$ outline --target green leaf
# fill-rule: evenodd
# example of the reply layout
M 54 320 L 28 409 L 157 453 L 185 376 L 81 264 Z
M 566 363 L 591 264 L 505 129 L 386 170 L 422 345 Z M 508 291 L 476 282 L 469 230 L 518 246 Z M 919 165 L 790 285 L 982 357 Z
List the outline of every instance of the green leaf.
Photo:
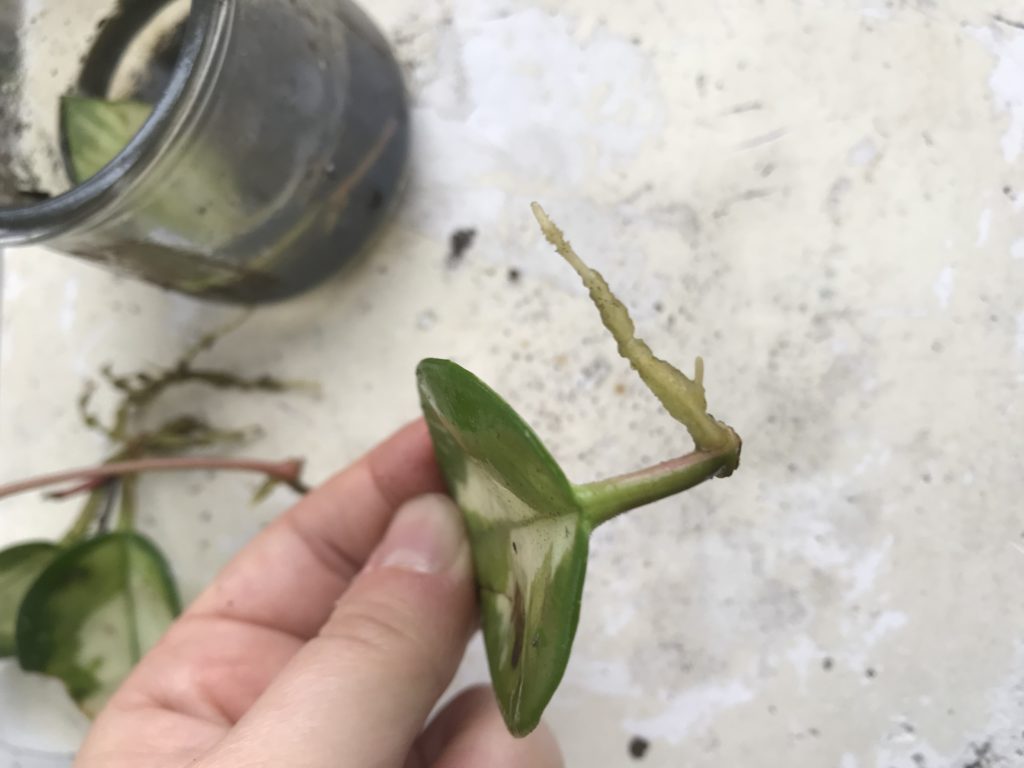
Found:
M 152 111 L 151 105 L 133 101 L 110 102 L 80 96 L 66 96 L 61 99 L 61 117 L 63 134 L 67 147 L 73 181 L 79 185 L 96 174 L 119 154 L 142 127 Z
M 131 532 L 117 532 L 88 540 L 64 552 L 45 569 L 25 596 L 18 617 L 16 630 L 18 658 L 23 669 L 55 676 L 63 681 L 73 699 L 88 716 L 95 716 L 142 656 L 154 645 L 181 609 L 178 595 L 165 558 L 148 539 Z
M 578 622 L 587 557 L 590 527 L 568 479 L 531 429 L 493 390 L 457 364 L 443 360 L 423 360 L 418 369 L 419 392 L 440 464 L 469 528 L 480 598 L 484 636 L 493 684 L 508 727 L 515 736 L 533 731 L 564 673 Z
M 237 174 L 233 174 L 216 148 L 205 144 L 191 145 L 177 164 L 170 166 L 157 178 L 151 174 L 141 182 L 136 192 L 130 229 L 139 240 L 134 246 L 136 252 L 145 254 L 147 278 L 159 284 L 198 293 L 226 285 L 245 277 L 244 269 L 213 257 L 219 247 L 236 239 L 257 224 L 248 220 L 247 206 L 238 186 Z M 136 101 L 110 101 L 79 96 L 64 96 L 61 100 L 61 127 L 72 181 L 81 184 L 96 174 L 124 150 L 147 121 L 153 109 L 151 105 Z
M 56 545 L 48 542 L 33 542 L 13 546 L 0 552 L 0 658 L 15 655 L 15 629 L 18 612 L 24 597 L 39 575 L 53 560 L 61 550 Z

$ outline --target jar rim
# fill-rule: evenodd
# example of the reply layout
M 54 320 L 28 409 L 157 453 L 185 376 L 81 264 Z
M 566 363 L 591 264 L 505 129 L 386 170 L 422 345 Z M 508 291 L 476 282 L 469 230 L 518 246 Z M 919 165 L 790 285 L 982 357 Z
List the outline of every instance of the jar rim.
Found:
M 142 127 L 112 160 L 92 177 L 51 198 L 26 205 L 0 206 L 0 245 L 24 245 L 43 240 L 68 230 L 109 204 L 118 193 L 115 189 L 141 173 L 158 153 L 165 138 L 172 134 L 183 106 L 200 85 L 205 73 L 204 58 L 208 58 L 226 11 L 236 0 L 192 0 L 183 35 L 181 49 L 167 85 Z

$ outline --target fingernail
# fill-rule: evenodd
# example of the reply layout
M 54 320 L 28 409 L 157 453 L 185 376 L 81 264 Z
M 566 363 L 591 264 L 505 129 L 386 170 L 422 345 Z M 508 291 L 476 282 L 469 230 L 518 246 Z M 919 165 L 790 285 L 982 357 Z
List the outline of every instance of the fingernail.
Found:
M 392 568 L 426 574 L 435 574 L 447 571 L 456 561 L 464 544 L 465 536 L 459 511 L 450 498 L 442 495 L 427 495 L 410 500 L 399 509 L 388 530 L 369 563 L 371 568 Z

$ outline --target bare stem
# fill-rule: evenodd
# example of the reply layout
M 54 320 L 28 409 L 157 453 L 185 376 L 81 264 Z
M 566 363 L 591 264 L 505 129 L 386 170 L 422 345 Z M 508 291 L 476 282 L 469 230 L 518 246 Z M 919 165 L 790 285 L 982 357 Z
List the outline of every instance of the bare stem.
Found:
M 125 477 L 121 483 L 121 502 L 117 526 L 118 531 L 130 531 L 134 530 L 136 515 L 136 497 L 137 483 L 138 479 L 137 475 L 130 475 Z
M 217 470 L 259 473 L 287 485 L 299 493 L 306 493 L 308 488 L 301 482 L 302 460 L 293 459 L 277 462 L 243 459 L 231 459 L 212 457 L 173 457 L 143 459 L 106 464 L 94 467 L 80 468 L 30 478 L 0 486 L 0 499 L 10 496 L 54 485 L 98 479 L 107 479 L 150 472 L 201 470 Z
M 85 538 L 97 518 L 101 517 L 105 506 L 110 502 L 110 488 L 97 487 L 89 496 L 79 515 L 60 542 L 61 546 L 68 546 L 77 543 Z
M 592 528 L 597 526 L 627 511 L 682 492 L 712 478 L 729 472 L 737 460 L 731 450 L 711 451 L 698 451 L 631 473 L 575 487 L 574 491 Z
M 66 488 L 50 492 L 46 494 L 46 499 L 57 500 L 63 500 L 84 493 L 91 492 L 100 488 L 110 481 L 109 477 L 99 476 L 101 477 L 93 477 Z

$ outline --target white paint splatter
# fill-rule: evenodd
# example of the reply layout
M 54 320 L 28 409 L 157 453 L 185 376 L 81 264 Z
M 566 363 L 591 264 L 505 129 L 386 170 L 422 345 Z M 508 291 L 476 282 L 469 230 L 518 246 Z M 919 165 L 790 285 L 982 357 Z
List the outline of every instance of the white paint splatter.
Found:
M 876 618 L 874 622 L 864 633 L 863 639 L 869 648 L 875 645 L 886 636 L 908 624 L 908 617 L 904 612 L 890 610 L 882 613 Z
M 787 659 L 794 667 L 801 682 L 804 682 L 810 669 L 819 666 L 823 655 L 818 645 L 807 635 L 799 636 L 795 643 L 785 654 Z
M 603 618 L 603 626 L 605 633 L 609 636 L 615 636 L 632 623 L 636 614 L 636 610 L 633 606 L 617 607 L 610 609 L 605 612 Z
M 944 310 L 948 308 L 953 293 L 955 276 L 955 269 L 951 266 L 947 266 L 942 269 L 933 286 L 933 291 L 940 306 Z
M 665 710 L 660 714 L 649 718 L 625 720 L 623 724 L 628 731 L 645 734 L 652 738 L 662 739 L 674 744 L 681 743 L 693 730 L 705 727 L 721 714 L 753 699 L 755 693 L 737 680 L 726 683 L 705 685 L 693 688 L 670 699 Z
M 418 330 L 425 331 L 431 330 L 437 322 L 438 318 L 437 313 L 432 309 L 427 308 L 418 313 L 416 317 L 416 326 Z
M 530 167 L 558 169 L 556 176 L 567 179 L 586 179 L 593 164 L 605 165 L 621 157 L 630 157 L 663 128 L 665 110 L 649 60 L 627 41 L 598 31 L 583 45 L 573 37 L 569 22 L 530 8 L 466 31 L 463 58 L 467 97 L 472 109 L 467 121 L 477 135 L 497 146 L 516 147 L 515 160 Z M 590 88 L 566 87 L 566 73 L 586 73 Z M 558 67 L 544 66 L 538 62 L 558 62 Z
M 855 756 L 851 753 L 848 752 L 843 754 L 840 760 L 839 768 L 859 768 L 859 762 Z
M 887 559 L 893 543 L 893 538 L 890 534 L 880 546 L 870 551 L 852 566 L 851 573 L 851 585 L 846 597 L 848 601 L 855 602 L 869 591 L 877 580 L 883 562 Z
M 852 470 L 853 475 L 858 477 L 863 476 L 869 472 L 884 468 L 889 464 L 892 458 L 892 449 L 887 446 L 873 445 L 870 449 L 865 452 L 854 466 Z
M 1024 260 L 1024 238 L 1015 240 L 1012 244 L 1010 252 L 1013 259 L 1018 260 Z
M 985 208 L 982 212 L 979 218 L 978 227 L 978 233 L 975 245 L 980 248 L 987 244 L 990 234 L 992 219 L 992 208 Z
M 993 28 L 976 28 L 972 30 L 975 38 L 985 46 L 996 58 L 996 64 L 989 78 L 989 85 L 995 107 L 1009 116 L 1009 125 L 1000 142 L 1003 155 L 1007 163 L 1014 163 L 1024 150 L 1024 77 L 1020 76 L 1024 64 L 1024 34 L 1008 31 L 1000 26 L 997 33 Z
M 848 151 L 847 162 L 851 165 L 861 167 L 872 165 L 879 156 L 879 151 L 874 141 L 869 137 L 865 137 Z
M 866 18 L 882 21 L 888 20 L 891 16 L 891 12 L 889 9 L 881 7 L 866 7 L 861 9 L 861 15 Z
M 569 668 L 567 682 L 571 686 L 579 688 L 590 694 L 623 697 L 643 695 L 633 681 L 627 665 L 623 663 L 574 657 Z

